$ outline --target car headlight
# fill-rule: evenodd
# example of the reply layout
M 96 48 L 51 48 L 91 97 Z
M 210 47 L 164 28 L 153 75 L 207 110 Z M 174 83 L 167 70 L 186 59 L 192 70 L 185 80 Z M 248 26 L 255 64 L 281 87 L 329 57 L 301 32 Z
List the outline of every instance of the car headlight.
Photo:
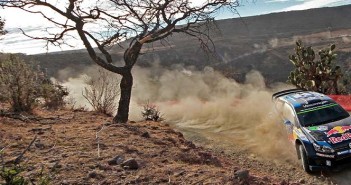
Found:
M 330 148 L 332 147 L 326 146 L 321 146 L 315 143 L 313 143 L 313 145 L 314 149 L 318 152 L 327 153 L 333 153 L 335 152 L 334 149 Z

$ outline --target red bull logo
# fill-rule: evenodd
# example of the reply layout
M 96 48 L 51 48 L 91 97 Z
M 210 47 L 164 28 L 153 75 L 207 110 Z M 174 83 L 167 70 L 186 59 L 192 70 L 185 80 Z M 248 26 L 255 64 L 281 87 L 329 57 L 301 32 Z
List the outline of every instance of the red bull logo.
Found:
M 347 126 L 337 126 L 330 130 L 326 133 L 328 138 L 329 137 L 332 135 L 337 134 L 342 134 L 350 130 L 351 130 L 351 125 Z
M 351 133 L 344 133 L 346 134 L 342 134 L 342 136 L 338 137 L 330 137 L 329 140 L 330 141 L 334 144 L 339 143 L 344 141 L 349 140 L 351 139 Z

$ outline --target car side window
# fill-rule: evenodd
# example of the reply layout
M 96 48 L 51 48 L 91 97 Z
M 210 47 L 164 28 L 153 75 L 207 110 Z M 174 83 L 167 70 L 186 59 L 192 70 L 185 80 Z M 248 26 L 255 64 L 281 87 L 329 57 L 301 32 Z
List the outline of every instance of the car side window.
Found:
M 287 104 L 285 103 L 283 106 L 283 117 L 285 120 L 289 120 L 293 125 L 296 125 L 296 121 L 294 112 L 292 108 Z

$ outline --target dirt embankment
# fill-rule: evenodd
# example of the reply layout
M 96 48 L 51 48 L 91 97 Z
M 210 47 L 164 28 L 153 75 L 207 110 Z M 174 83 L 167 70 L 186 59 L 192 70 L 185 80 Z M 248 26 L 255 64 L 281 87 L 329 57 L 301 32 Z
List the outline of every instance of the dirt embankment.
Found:
M 47 112 L 39 112 L 40 119 L 28 119 L 26 123 L 22 120 L 5 117 L 0 117 L 0 148 L 4 153 L 4 160 L 8 161 L 18 156 L 28 145 L 35 135 L 39 136 L 24 157 L 21 163 L 25 170 L 21 174 L 28 178 L 33 177 L 43 168 L 45 173 L 51 177 L 51 184 L 279 184 L 288 182 L 288 178 L 278 177 L 268 171 L 264 172 L 257 170 L 249 170 L 249 176 L 244 169 L 253 168 L 259 169 L 258 164 L 253 167 L 239 162 L 220 151 L 212 151 L 196 145 L 184 138 L 182 133 L 173 130 L 166 123 L 144 122 L 132 123 L 120 125 L 106 125 L 111 118 L 90 112 L 73 112 L 67 111 Z

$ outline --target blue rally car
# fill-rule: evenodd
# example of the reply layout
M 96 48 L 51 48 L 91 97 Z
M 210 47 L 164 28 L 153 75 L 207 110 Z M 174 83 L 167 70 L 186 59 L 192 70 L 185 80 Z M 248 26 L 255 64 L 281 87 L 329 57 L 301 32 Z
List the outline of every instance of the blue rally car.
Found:
M 301 159 L 303 169 L 307 172 L 309 172 L 337 166 L 351 161 L 351 118 L 348 112 L 343 109 L 340 105 L 327 96 L 320 93 L 296 89 L 292 89 L 275 93 L 272 98 L 276 109 L 279 115 L 281 116 L 288 131 L 289 138 L 295 146 L 298 158 Z

